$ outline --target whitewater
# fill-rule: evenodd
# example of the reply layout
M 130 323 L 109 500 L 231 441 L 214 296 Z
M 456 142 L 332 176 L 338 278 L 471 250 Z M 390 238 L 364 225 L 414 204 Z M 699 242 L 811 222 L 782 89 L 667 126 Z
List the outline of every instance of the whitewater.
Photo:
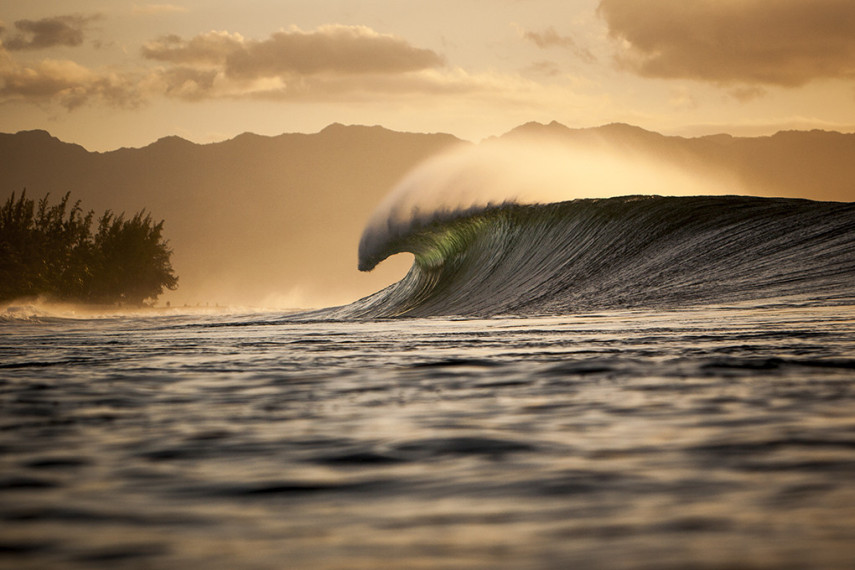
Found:
M 650 168 L 648 163 L 584 157 L 602 184 L 593 188 L 576 161 L 545 170 L 542 151 L 509 171 L 488 146 L 438 158 L 407 177 L 369 220 L 359 246 L 358 267 L 367 271 L 394 254 L 412 253 L 413 265 L 401 281 L 349 305 L 304 312 L 195 312 L 179 309 L 119 314 L 70 314 L 24 305 L 4 309 L 0 324 L 0 566 L 12 568 L 449 568 L 750 568 L 755 569 L 852 568 L 855 556 L 855 204 L 747 196 L 724 184 L 714 196 L 708 180 Z M 570 195 L 554 192 L 567 184 L 581 186 Z M 520 174 L 537 165 L 537 177 Z

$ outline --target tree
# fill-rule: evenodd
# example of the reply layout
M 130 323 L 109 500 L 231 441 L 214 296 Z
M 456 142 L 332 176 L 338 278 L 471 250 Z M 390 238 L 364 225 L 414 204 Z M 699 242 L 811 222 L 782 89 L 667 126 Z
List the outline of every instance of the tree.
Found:
M 163 221 L 156 223 L 143 211 L 126 220 L 123 215 L 116 216 L 108 210 L 99 218 L 97 231 L 93 236 L 91 229 L 94 212 L 83 213 L 79 200 L 69 208 L 70 194 L 66 194 L 57 205 L 49 206 L 47 195 L 36 205 L 24 192 L 17 199 L 14 192 L 0 210 L 0 301 L 41 295 L 52 299 L 100 303 L 121 303 L 141 305 L 154 300 L 166 289 L 175 289 L 178 280 L 173 271 L 170 259 L 172 253 L 162 235 Z
M 176 289 L 178 278 L 174 275 L 170 262 L 171 251 L 162 239 L 163 222 L 153 223 L 151 216 L 143 211 L 136 214 L 129 220 L 125 220 L 123 215 L 115 216 L 109 210 L 100 218 L 93 246 L 98 265 L 94 268 L 95 273 L 93 296 L 99 300 L 118 300 L 136 305 L 143 304 L 146 299 L 156 299 L 165 289 Z

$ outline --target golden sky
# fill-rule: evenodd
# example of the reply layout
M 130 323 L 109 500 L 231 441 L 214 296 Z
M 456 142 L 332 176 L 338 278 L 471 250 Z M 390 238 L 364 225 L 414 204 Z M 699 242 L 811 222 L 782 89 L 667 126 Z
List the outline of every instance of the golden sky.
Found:
M 316 132 L 332 122 L 381 125 L 400 131 L 447 132 L 475 142 L 529 121 L 557 121 L 576 128 L 623 121 L 668 134 L 693 135 L 726 132 L 737 135 L 769 134 L 785 128 L 855 131 L 855 2 L 849 0 L 312 0 L 184 0 L 165 3 L 127 2 L 114 0 L 4 0 L 0 7 L 0 133 L 39 128 L 94 151 L 144 145 L 172 133 L 200 143 L 224 140 L 246 131 L 269 135 L 287 132 Z

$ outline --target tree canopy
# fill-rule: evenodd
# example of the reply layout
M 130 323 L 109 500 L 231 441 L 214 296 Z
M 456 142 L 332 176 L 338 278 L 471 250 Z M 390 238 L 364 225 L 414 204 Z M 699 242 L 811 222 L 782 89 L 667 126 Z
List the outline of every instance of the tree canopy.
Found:
M 56 300 L 103 304 L 143 305 L 154 302 L 165 289 L 176 289 L 178 280 L 171 265 L 171 250 L 162 235 L 163 219 L 156 224 L 144 210 L 126 219 L 123 213 L 117 216 L 108 210 L 97 221 L 96 230 L 92 231 L 94 213 L 82 211 L 79 200 L 71 205 L 69 192 L 56 204 L 50 206 L 47 195 L 37 202 L 27 198 L 25 189 L 18 198 L 14 193 L 0 209 L 0 301 L 39 296 Z

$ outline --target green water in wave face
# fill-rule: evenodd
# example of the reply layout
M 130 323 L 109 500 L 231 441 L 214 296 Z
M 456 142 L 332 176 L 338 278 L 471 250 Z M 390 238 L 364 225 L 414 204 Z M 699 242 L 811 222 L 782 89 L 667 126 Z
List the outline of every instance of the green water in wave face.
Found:
M 406 250 L 414 253 L 416 262 L 423 270 L 435 270 L 446 264 L 449 260 L 462 253 L 489 228 L 493 228 L 496 218 L 501 214 L 493 213 L 469 217 L 446 224 L 437 224 L 418 232 L 407 240 Z
M 493 207 L 475 212 L 445 213 L 435 219 L 423 222 L 415 222 L 408 230 L 400 235 L 396 233 L 380 238 L 369 248 L 364 244 L 368 241 L 364 235 L 360 249 L 359 270 L 369 271 L 385 259 L 398 253 L 407 252 L 413 253 L 419 266 L 428 269 L 435 269 L 444 264 L 447 259 L 464 251 L 468 245 L 508 211 L 519 206 L 508 205 L 503 207 Z

